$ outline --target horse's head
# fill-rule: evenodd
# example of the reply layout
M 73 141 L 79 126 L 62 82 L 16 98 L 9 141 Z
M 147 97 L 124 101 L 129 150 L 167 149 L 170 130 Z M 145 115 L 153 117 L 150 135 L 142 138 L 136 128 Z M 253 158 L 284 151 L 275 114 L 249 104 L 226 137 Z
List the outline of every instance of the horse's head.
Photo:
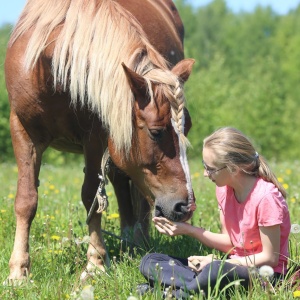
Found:
M 186 147 L 188 143 L 186 136 L 191 126 L 191 120 L 188 112 L 184 105 L 183 84 L 189 77 L 194 60 L 188 59 L 180 62 L 170 71 L 163 71 L 159 69 L 152 69 L 142 76 L 131 70 L 123 64 L 125 73 L 135 100 L 133 108 L 133 128 L 131 148 L 128 153 L 124 151 L 117 151 L 112 139 L 109 140 L 110 155 L 116 166 L 128 174 L 147 199 L 155 208 L 155 216 L 163 216 L 174 221 L 184 221 L 189 219 L 195 209 L 195 202 L 186 155 Z

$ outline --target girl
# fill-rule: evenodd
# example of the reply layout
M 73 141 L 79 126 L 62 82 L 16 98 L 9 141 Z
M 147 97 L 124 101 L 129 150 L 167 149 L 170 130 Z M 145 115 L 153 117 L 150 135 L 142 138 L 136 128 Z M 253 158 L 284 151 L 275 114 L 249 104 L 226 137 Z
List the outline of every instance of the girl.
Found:
M 140 270 L 149 283 L 138 285 L 138 292 L 143 293 L 153 286 L 155 282 L 159 279 L 162 285 L 176 287 L 172 294 L 177 298 L 185 298 L 190 290 L 207 293 L 209 286 L 212 290 L 218 279 L 224 274 L 221 280 L 220 289 L 238 278 L 243 286 L 247 289 L 250 278 L 250 268 L 267 265 L 273 268 L 275 279 L 281 278 L 287 271 L 288 247 L 288 238 L 291 224 L 287 204 L 285 200 L 286 192 L 280 184 L 263 157 L 258 154 L 249 139 L 238 130 L 230 127 L 226 127 L 218 130 L 203 140 L 203 157 L 204 175 L 216 184 L 216 195 L 220 212 L 221 233 L 214 233 L 202 228 L 198 228 L 186 223 L 171 222 L 162 217 L 154 217 L 153 221 L 158 231 L 169 236 L 186 235 L 195 238 L 207 246 L 228 254 L 228 258 L 224 261 L 214 259 L 213 255 L 203 256 L 192 256 L 185 259 L 173 257 L 163 254 L 154 253 L 146 255 L 141 261 Z M 160 272 L 156 271 L 159 265 Z

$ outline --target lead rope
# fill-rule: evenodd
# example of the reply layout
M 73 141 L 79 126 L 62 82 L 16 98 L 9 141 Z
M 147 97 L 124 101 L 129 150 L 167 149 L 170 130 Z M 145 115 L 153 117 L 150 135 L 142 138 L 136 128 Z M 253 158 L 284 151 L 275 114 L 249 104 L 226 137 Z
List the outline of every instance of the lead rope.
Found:
M 109 168 L 110 157 L 109 152 L 107 147 L 102 157 L 101 166 L 101 174 L 97 174 L 100 181 L 97 191 L 87 217 L 86 222 L 87 226 L 89 224 L 91 217 L 96 208 L 96 207 L 98 203 L 98 208 L 96 212 L 97 213 L 102 213 L 108 206 L 108 198 L 106 194 L 105 185 L 105 184 L 109 184 L 108 183 L 107 175 Z

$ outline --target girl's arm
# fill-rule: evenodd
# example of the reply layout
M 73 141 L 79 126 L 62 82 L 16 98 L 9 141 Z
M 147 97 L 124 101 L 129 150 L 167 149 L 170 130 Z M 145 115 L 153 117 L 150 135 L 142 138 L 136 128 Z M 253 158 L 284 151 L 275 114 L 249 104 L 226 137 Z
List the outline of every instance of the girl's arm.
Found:
M 187 223 L 183 222 L 171 222 L 165 218 L 161 217 L 155 217 L 152 219 L 155 225 L 155 226 L 160 233 L 165 234 L 170 236 L 183 235 L 187 235 L 194 238 L 198 240 L 202 243 L 209 247 L 226 253 L 233 247 L 228 234 L 226 233 L 214 233 L 204 229 L 204 228 L 195 227 Z
M 280 249 L 280 224 L 272 226 L 264 227 L 263 226 L 259 227 L 262 244 L 262 252 L 254 255 L 246 256 L 244 258 L 234 259 L 229 259 L 226 261 L 245 266 L 258 266 L 267 265 L 272 267 L 276 267 L 278 265 Z

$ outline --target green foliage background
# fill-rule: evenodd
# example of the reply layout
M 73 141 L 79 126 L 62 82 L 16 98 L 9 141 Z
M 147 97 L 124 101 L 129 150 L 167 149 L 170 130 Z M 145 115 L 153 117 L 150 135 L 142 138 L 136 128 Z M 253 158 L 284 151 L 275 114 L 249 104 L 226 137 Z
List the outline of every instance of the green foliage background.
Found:
M 176 4 L 185 25 L 185 56 L 195 58 L 196 62 L 191 76 L 186 85 L 186 92 L 187 104 L 192 117 L 193 126 L 189 138 L 193 146 L 189 153 L 191 157 L 200 156 L 203 138 L 217 128 L 221 126 L 235 126 L 251 137 L 260 152 L 269 160 L 294 160 L 299 157 L 298 144 L 300 137 L 300 103 L 299 99 L 300 91 L 300 58 L 299 54 L 300 44 L 300 5 L 294 10 L 285 15 L 278 15 L 269 8 L 257 7 L 254 12 L 233 14 L 228 8 L 224 0 L 216 0 L 201 8 L 195 8 L 191 6 L 184 0 L 176 0 Z M 9 130 L 9 108 L 4 79 L 4 61 L 7 42 L 12 27 L 7 25 L 0 28 L 0 105 L 1 112 L 0 119 L 0 162 L 13 159 Z M 70 156 L 53 151 L 46 154 L 47 160 L 55 160 L 62 163 Z

